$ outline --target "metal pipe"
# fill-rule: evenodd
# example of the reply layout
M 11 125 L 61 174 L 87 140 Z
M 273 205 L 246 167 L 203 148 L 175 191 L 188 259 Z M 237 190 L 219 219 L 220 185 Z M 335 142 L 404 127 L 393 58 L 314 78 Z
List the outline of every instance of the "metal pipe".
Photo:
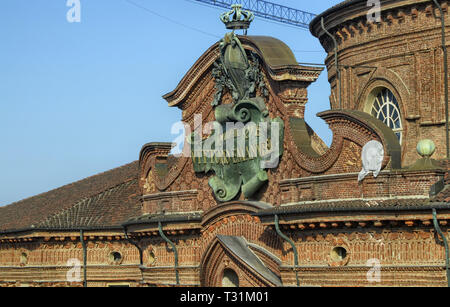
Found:
M 447 286 L 448 287 L 450 287 L 450 279 L 449 260 L 449 248 L 447 239 L 441 229 L 440 229 L 437 217 L 436 209 L 433 209 L 432 211 L 433 217 L 433 221 L 436 232 L 440 235 L 443 241 L 445 247 L 446 263 Z
M 275 228 L 278 235 L 290 244 L 293 250 L 294 254 L 294 266 L 296 278 L 297 287 L 301 286 L 300 285 L 298 273 L 297 269 L 298 267 L 298 252 L 295 246 L 294 242 L 281 232 L 280 228 L 279 227 L 279 219 L 278 215 L 276 215 L 274 216 L 275 220 Z
M 146 283 L 145 282 L 143 270 L 142 271 L 143 265 L 143 250 L 136 241 L 132 240 L 128 235 L 127 228 L 128 227 L 124 226 L 123 227 L 125 238 L 129 243 L 133 245 L 138 249 L 139 253 L 140 264 L 141 280 L 142 284 Z
M 342 104 L 341 85 L 341 77 L 339 65 L 338 60 L 338 44 L 336 38 L 328 31 L 327 30 L 324 25 L 324 19 L 322 16 L 321 21 L 321 26 L 323 30 L 333 41 L 335 46 L 334 49 L 335 59 L 336 73 L 337 83 L 336 85 L 338 89 L 339 105 L 339 109 L 342 109 Z
M 143 266 L 143 252 L 142 248 L 138 245 L 139 244 L 130 238 L 129 237 L 127 231 L 127 227 L 125 226 L 123 226 L 125 238 L 129 243 L 135 246 L 138 250 L 139 251 L 140 265 Z
M 178 264 L 178 253 L 175 244 L 167 238 L 162 229 L 162 225 L 161 222 L 158 222 L 159 233 L 162 238 L 171 246 L 174 252 L 175 262 L 174 266 L 176 277 L 176 284 L 177 286 L 180 285 L 179 279 Z
M 80 240 L 83 250 L 83 287 L 87 287 L 87 248 L 86 244 L 84 240 L 84 231 L 82 230 L 80 230 Z
M 444 70 L 445 74 L 444 78 L 445 94 L 445 102 L 446 124 L 446 138 L 447 156 L 448 160 L 450 157 L 450 148 L 449 125 L 449 96 L 448 89 L 449 91 L 448 84 L 449 80 L 448 79 L 448 54 L 446 45 L 445 28 L 445 19 L 443 11 L 440 5 L 437 0 L 433 0 L 435 4 L 438 8 L 440 12 L 441 25 L 442 35 L 442 45 L 444 60 Z

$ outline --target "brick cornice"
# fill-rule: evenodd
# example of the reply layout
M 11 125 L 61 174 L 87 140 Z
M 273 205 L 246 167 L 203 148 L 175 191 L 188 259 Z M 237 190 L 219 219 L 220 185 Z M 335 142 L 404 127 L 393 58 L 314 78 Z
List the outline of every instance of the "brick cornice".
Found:
M 259 55 L 264 62 L 266 71 L 268 72 L 268 77 L 277 82 L 290 80 L 310 83 L 316 81 L 323 69 L 323 68 L 303 66 L 298 65 L 290 49 L 283 43 L 275 38 L 256 36 L 239 36 L 244 48 L 244 49 L 252 51 Z M 188 95 L 194 88 L 196 83 L 200 82 L 203 76 L 210 70 L 214 63 L 218 58 L 220 53 L 219 48 L 219 43 L 216 43 L 207 50 L 197 61 L 180 82 L 175 90 L 162 97 L 169 102 L 169 106 L 181 106 Z M 283 54 L 289 55 L 282 58 L 282 61 L 279 61 L 280 57 L 271 57 L 271 53 L 274 49 L 281 50 Z
M 366 231 L 377 231 L 382 230 L 386 231 L 403 230 L 414 231 L 426 229 L 430 230 L 434 230 L 433 221 L 431 210 L 425 208 L 420 211 L 407 211 L 397 212 L 387 211 L 367 212 L 363 211 L 324 213 L 305 213 L 291 214 L 287 217 L 280 216 L 281 219 L 280 226 L 282 230 L 288 233 L 302 232 L 313 233 L 321 233 L 325 231 L 353 231 L 357 230 Z M 450 208 L 443 210 L 439 210 L 438 220 L 441 227 L 448 227 L 450 224 Z M 261 217 L 263 224 L 269 226 L 274 229 L 274 225 L 273 218 L 265 217 Z
M 367 22 L 367 16 L 368 10 L 367 1 L 363 0 L 354 0 L 352 1 L 346 1 L 333 7 L 316 17 L 310 24 L 310 30 L 313 35 L 322 41 L 326 41 L 325 45 L 331 46 L 329 41 L 321 27 L 321 18 L 324 18 L 324 23 L 327 30 L 335 34 L 342 39 L 353 34 L 352 32 L 365 32 L 369 29 L 378 25 Z M 383 0 L 381 4 L 382 14 L 381 23 L 391 23 L 396 19 L 400 19 L 404 18 L 408 15 L 417 19 L 418 7 L 423 9 L 429 15 L 435 4 L 428 0 Z M 444 11 L 447 11 L 447 1 L 440 1 L 444 7 Z

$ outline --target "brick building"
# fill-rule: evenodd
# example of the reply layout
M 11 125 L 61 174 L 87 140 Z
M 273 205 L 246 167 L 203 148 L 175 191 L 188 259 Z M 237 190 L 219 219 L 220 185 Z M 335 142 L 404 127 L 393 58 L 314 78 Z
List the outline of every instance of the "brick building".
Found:
M 221 158 L 171 155 L 171 143 L 150 143 L 143 146 L 138 161 L 34 197 L 0 208 L 0 286 L 13 286 L 247 286 L 446 286 L 448 281 L 446 266 L 450 192 L 446 155 L 444 74 L 439 11 L 432 1 L 390 0 L 382 1 L 381 21 L 374 23 L 367 22 L 367 0 L 348 0 L 324 12 L 311 22 L 311 31 L 321 42 L 328 53 L 326 61 L 332 91 L 331 110 L 318 114 L 333 131 L 333 143 L 329 149 L 304 121 L 308 86 L 318 78 L 323 69 L 299 65 L 289 47 L 273 37 L 228 35 L 201 56 L 173 91 L 164 96 L 170 106 L 182 109 L 182 121 L 194 132 L 197 127 L 196 116 L 201 115 L 204 122 L 277 123 L 283 128 L 280 133 L 281 149 L 276 167 L 262 167 L 262 157 Z M 373 176 L 360 177 L 366 145 L 373 141 L 380 146 L 378 168 Z M 446 23 L 450 24 L 447 1 L 441 1 Z M 333 40 L 335 36 L 340 77 L 338 83 Z M 436 154 L 429 142 L 418 142 L 430 138 L 436 145 Z M 234 21 L 229 15 L 221 19 L 228 25 Z M 241 23 L 252 21 L 246 12 Z

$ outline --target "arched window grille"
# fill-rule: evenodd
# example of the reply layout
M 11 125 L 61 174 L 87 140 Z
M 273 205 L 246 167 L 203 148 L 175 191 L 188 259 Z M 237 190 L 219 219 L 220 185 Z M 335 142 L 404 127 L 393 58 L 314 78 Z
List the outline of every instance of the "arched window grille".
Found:
M 380 120 L 390 128 L 393 130 L 399 140 L 402 144 L 403 130 L 401 119 L 401 115 L 399 105 L 397 100 L 393 93 L 388 89 L 384 88 L 375 96 L 374 101 L 372 105 L 371 114 L 375 117 Z

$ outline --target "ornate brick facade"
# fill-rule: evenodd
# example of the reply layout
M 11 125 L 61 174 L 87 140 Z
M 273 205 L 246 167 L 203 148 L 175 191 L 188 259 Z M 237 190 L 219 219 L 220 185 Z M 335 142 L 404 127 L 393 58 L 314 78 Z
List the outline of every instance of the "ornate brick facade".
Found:
M 445 132 L 444 75 L 441 30 L 441 23 L 439 12 L 433 1 L 425 0 L 413 1 L 381 0 L 381 21 L 376 23 L 370 22 L 367 17 L 368 9 L 366 1 L 347 1 L 319 16 L 311 25 L 311 32 L 319 39 L 328 53 L 326 63 L 332 90 L 330 101 L 332 108 L 339 108 L 339 103 L 333 43 L 321 28 L 320 20 L 323 16 L 325 28 L 335 36 L 338 42 L 338 59 L 341 71 L 342 108 L 370 111 L 370 94 L 380 88 L 388 88 L 395 96 L 398 101 L 401 112 L 401 120 L 404 133 L 402 147 L 404 165 L 412 165 L 417 159 L 415 148 L 419 140 L 428 138 L 434 140 L 438 148 L 435 157 L 442 159 L 446 156 Z M 446 25 L 450 23 L 448 8 L 448 1 L 438 1 L 442 4 Z M 450 38 L 447 33 L 447 43 Z
M 381 23 L 368 24 L 364 21 L 366 1 L 349 0 L 324 13 L 325 25 L 339 40 L 338 54 L 342 69 L 342 109 L 338 105 L 332 45 L 318 26 L 317 18 L 310 27 L 330 54 L 326 61 L 332 89 L 331 110 L 319 114 L 333 132 L 333 144 L 328 148 L 304 121 L 304 111 L 307 106 L 307 87 L 319 77 L 321 69 L 298 65 L 290 49 L 276 38 L 239 36 L 245 54 L 259 70 L 264 84 L 255 90 L 255 97 L 263 97 L 269 118 L 279 117 L 284 123 L 283 153 L 277 167 L 267 170 L 268 181 L 251 198 L 241 194 L 231 201 L 219 202 L 210 185 L 211 172 L 198 173 L 191 157 L 176 157 L 170 154 L 172 143 L 150 143 L 143 146 L 138 162 L 108 172 L 0 209 L 0 286 L 137 286 L 219 286 L 232 284 L 246 287 L 265 286 L 447 286 L 445 261 L 446 253 L 439 230 L 449 240 L 448 161 L 443 160 L 444 141 L 442 107 L 442 73 L 438 35 L 439 23 L 434 19 L 431 1 L 386 0 Z M 216 98 L 217 84 L 213 71 L 223 51 L 223 41 L 210 47 L 194 65 L 174 91 L 164 96 L 170 106 L 182 109 L 182 120 L 195 130 L 195 115 L 200 114 L 204 121 L 214 121 L 218 115 L 212 102 Z M 402 145 L 395 132 L 366 111 L 367 101 L 379 87 L 386 87 L 398 99 L 403 130 Z M 358 182 L 363 147 L 370 141 L 377 141 L 382 145 L 381 171 L 375 179 L 372 175 Z M 418 157 L 415 149 L 418 140 L 430 137 L 437 145 L 436 160 Z M 224 90 L 220 105 L 233 105 L 235 98 L 231 91 Z

